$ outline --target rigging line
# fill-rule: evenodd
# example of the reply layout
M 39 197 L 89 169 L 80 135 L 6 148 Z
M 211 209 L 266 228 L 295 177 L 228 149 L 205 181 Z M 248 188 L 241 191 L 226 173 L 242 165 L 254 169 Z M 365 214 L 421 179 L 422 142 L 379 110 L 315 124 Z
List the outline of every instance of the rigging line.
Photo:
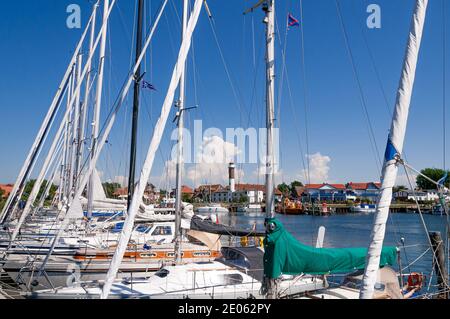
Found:
M 446 1 L 449 1 L 447 0 L 442 0 L 442 8 L 443 30 L 443 35 L 442 33 L 443 39 L 443 169 L 446 170 L 446 63 L 446 47 L 447 43 L 446 38 L 446 20 L 447 15 L 446 10 Z
M 376 161 L 378 170 L 381 171 L 382 164 L 379 150 L 368 110 L 366 100 L 363 91 L 361 82 L 358 74 L 354 57 L 350 46 L 348 34 L 345 25 L 340 7 L 339 0 L 335 0 L 336 7 L 340 23 L 341 28 L 343 33 L 344 39 L 349 57 L 351 63 L 354 76 L 358 86 L 361 103 L 363 108 L 363 112 L 366 118 L 368 124 L 369 132 L 369 136 L 372 144 L 372 148 L 374 148 Z
M 403 272 L 408 269 L 409 272 L 411 272 L 410 267 L 413 265 L 428 253 L 428 250 L 429 252 L 431 248 L 428 247 L 422 254 L 413 261 L 410 263 L 400 271 Z
M 387 114 L 389 118 L 390 120 L 393 114 L 393 110 L 390 106 L 389 100 L 385 89 L 383 83 L 381 79 L 381 75 L 377 66 L 375 58 L 366 35 L 366 29 L 364 25 L 360 28 L 360 29 L 362 37 L 364 41 L 364 44 L 366 48 L 369 55 L 370 61 L 371 63 L 376 76 L 376 79 L 382 95 L 385 105 Z M 357 14 L 354 12 L 355 10 L 355 6 L 352 6 L 354 14 Z
M 361 32 L 364 42 L 366 48 L 368 52 L 372 67 L 375 73 L 379 88 L 380 88 L 382 94 L 386 109 L 387 115 L 391 118 L 393 113 L 393 109 L 390 106 L 389 100 L 387 96 L 387 94 L 382 82 L 381 73 L 380 73 L 372 50 L 366 35 L 365 28 L 361 28 Z M 403 155 L 402 153 L 403 158 L 407 159 L 407 155 L 405 150 L 403 150 Z
M 287 39 L 287 35 L 288 29 L 286 29 L 286 35 L 285 46 L 282 50 L 283 63 L 282 64 L 282 75 L 281 82 L 284 82 L 284 79 L 286 79 L 288 90 L 290 103 L 289 104 L 294 117 L 294 122 L 299 123 L 297 115 L 295 111 L 292 94 L 292 90 L 290 85 L 289 76 L 286 64 L 286 57 Z M 305 173 L 305 177 L 308 178 L 306 173 L 307 169 L 305 162 L 305 155 L 303 150 L 303 146 L 301 142 L 301 135 L 297 125 L 295 125 L 295 130 L 296 130 L 299 147 L 301 159 Z M 279 93 L 279 109 L 281 109 L 281 93 Z M 276 23 L 278 31 L 279 33 L 278 25 Z M 281 88 L 283 86 L 280 84 Z M 282 90 L 280 87 L 280 91 Z M 281 47 L 281 43 L 280 44 Z
M 208 19 L 213 35 L 216 44 L 222 61 L 224 67 L 226 72 L 229 83 L 231 87 L 236 104 L 237 104 L 240 116 L 240 120 L 241 126 L 243 123 L 243 109 L 245 109 L 245 107 L 241 100 L 242 100 L 240 92 L 237 91 L 240 89 L 237 89 L 233 82 L 230 70 L 227 63 L 219 40 L 217 34 L 215 26 L 215 23 L 213 19 Z
M 281 37 L 277 37 L 281 48 L 282 56 L 282 74 L 279 83 L 277 102 L 278 108 L 277 118 L 278 124 L 277 122 L 279 129 L 281 126 L 281 116 L 283 89 L 286 71 L 286 55 L 287 41 L 288 29 L 286 24 L 286 29 L 284 41 L 284 47 L 281 41 Z M 275 23 L 277 30 L 277 34 L 281 34 L 279 27 L 279 23 L 278 22 L 276 14 L 275 17 Z M 280 161 L 279 165 L 282 166 L 283 160 L 283 154 L 281 148 L 280 151 Z M 281 130 L 280 133 L 280 138 L 282 138 Z
M 254 73 L 253 83 L 252 94 L 250 102 L 250 109 L 248 115 L 249 115 L 248 119 L 247 126 L 252 125 L 252 119 L 251 115 L 253 111 L 254 105 L 258 103 L 256 102 L 257 98 L 257 84 L 261 67 L 261 63 L 257 63 L 259 64 L 255 64 L 253 73 Z M 261 61 L 262 59 L 261 58 L 263 54 L 263 42 L 264 36 L 265 35 L 261 34 L 261 39 L 259 48 L 258 53 L 259 51 L 258 56 L 256 61 Z M 259 108 L 257 108 L 256 111 L 256 116 L 257 118 L 255 122 L 260 123 L 259 113 Z
M 254 15 L 251 15 L 252 23 L 252 49 L 253 65 L 253 69 L 256 70 L 256 52 L 255 35 L 255 28 Z
M 426 236 L 428 240 L 429 245 L 433 254 L 433 263 L 437 263 L 436 264 L 440 272 L 443 273 L 443 271 L 440 267 L 436 254 L 433 249 L 433 245 L 429 236 L 429 231 L 424 219 L 420 206 L 417 199 L 416 192 L 413 188 L 412 183 L 410 177 L 406 168 L 406 166 L 402 165 L 403 167 L 408 180 L 408 182 L 412 190 L 414 198 L 422 224 L 426 233 Z M 448 283 L 449 282 L 444 282 L 444 283 L 449 289 Z
M 300 0 L 300 18 L 301 24 L 300 28 L 301 46 L 301 54 L 302 56 L 301 61 L 302 67 L 303 89 L 303 94 L 305 113 L 305 123 L 306 145 L 306 152 L 309 156 L 310 152 L 309 131 L 308 118 L 309 120 L 309 101 L 307 93 L 308 91 L 307 83 L 306 60 L 305 51 L 306 51 L 305 47 L 304 26 L 304 15 L 303 0 Z M 310 162 L 308 159 L 307 164 L 307 175 L 308 173 L 307 180 L 310 185 L 311 184 L 310 167 Z

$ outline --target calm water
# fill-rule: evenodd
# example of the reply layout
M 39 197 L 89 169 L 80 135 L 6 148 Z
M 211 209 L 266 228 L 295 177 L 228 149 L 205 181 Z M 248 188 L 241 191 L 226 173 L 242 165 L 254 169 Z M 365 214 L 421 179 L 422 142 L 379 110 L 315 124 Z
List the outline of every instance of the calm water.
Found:
M 360 215 L 351 214 L 347 215 L 338 215 L 326 217 L 302 216 L 292 216 L 278 215 L 277 217 L 292 234 L 300 241 L 305 244 L 315 246 L 318 230 L 321 225 L 326 227 L 324 246 L 337 248 L 346 247 L 368 247 L 373 220 L 373 215 Z M 401 247 L 401 238 L 404 238 L 405 247 L 401 252 L 402 266 L 405 267 L 423 253 L 429 247 L 427 236 L 418 214 L 391 214 L 387 226 L 385 245 Z M 219 221 L 224 224 L 240 226 L 250 228 L 256 223 L 258 230 L 264 230 L 264 214 L 242 214 L 235 216 L 222 216 Z M 423 215 L 429 231 L 440 231 L 445 241 L 445 217 L 428 215 Z M 405 272 L 415 271 L 422 272 L 429 277 L 432 267 L 432 253 L 428 253 Z

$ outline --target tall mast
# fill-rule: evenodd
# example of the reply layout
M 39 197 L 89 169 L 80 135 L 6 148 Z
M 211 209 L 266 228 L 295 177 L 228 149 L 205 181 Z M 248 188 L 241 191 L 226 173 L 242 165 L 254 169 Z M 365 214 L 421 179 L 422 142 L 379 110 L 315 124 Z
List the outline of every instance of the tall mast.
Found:
M 425 22 L 428 0 L 416 0 L 416 4 L 412 21 L 404 63 L 391 128 L 386 150 L 384 164 L 382 174 L 382 190 L 377 202 L 377 211 L 374 218 L 374 223 L 371 237 L 371 241 L 368 252 L 367 263 L 363 279 L 363 285 L 360 294 L 360 299 L 372 299 L 377 278 L 377 273 L 379 269 L 380 257 L 385 235 L 386 224 L 389 214 L 389 210 L 392 199 L 392 190 L 396 181 L 398 170 L 399 161 L 401 158 L 407 125 L 410 104 L 414 85 L 417 64 L 421 43 L 423 30 Z
M 267 131 L 267 148 L 266 171 L 266 212 L 268 218 L 275 218 L 274 189 L 274 156 L 273 152 L 274 148 L 273 143 L 273 135 L 275 118 L 275 114 L 274 110 L 275 106 L 275 26 L 275 0 L 268 0 L 262 9 L 266 12 L 266 17 L 265 21 L 266 25 L 266 70 L 267 73 L 266 78 L 266 111 L 267 121 L 266 125 Z
M 73 71 L 68 91 L 67 100 L 66 112 L 70 113 L 68 118 L 67 118 L 65 130 L 65 140 L 64 169 L 64 173 L 62 177 L 61 182 L 63 185 L 63 200 L 69 198 L 68 194 L 69 192 L 69 183 L 71 152 L 72 147 L 71 142 L 71 128 L 73 117 L 73 110 L 71 102 L 73 98 L 74 94 L 74 89 L 76 74 L 76 63 L 73 67 Z
M 93 11 L 87 26 L 77 46 L 64 76 L 60 84 L 50 107 L 27 157 L 11 192 L 0 216 L 0 223 L 5 222 L 8 217 L 15 209 L 24 189 L 26 181 L 29 177 L 40 151 L 48 135 L 50 128 L 63 99 L 63 95 L 67 88 L 72 72 L 72 67 L 75 62 L 83 44 L 89 28 L 95 15 L 97 3 L 96 5 L 95 3 Z
M 109 11 L 109 0 L 104 0 L 103 23 L 103 27 L 101 37 L 100 52 L 100 56 L 98 72 L 97 86 L 96 97 L 95 101 L 93 122 L 92 135 L 91 161 L 93 157 L 97 146 L 100 128 L 100 114 L 102 98 L 104 71 L 105 58 L 107 35 L 108 27 Z M 91 175 L 88 190 L 88 215 L 89 219 L 92 215 L 93 205 L 93 186 L 94 182 L 93 175 Z
M 98 139 L 98 143 L 93 156 L 88 165 L 88 169 L 81 179 L 77 190 L 70 203 L 60 211 L 64 210 L 64 218 L 61 224 L 59 231 L 53 239 L 51 245 L 43 262 L 40 267 L 39 276 L 42 275 L 48 261 L 56 246 L 64 232 L 70 218 L 70 214 L 76 214 L 77 207 L 81 206 L 79 200 L 88 184 L 91 177 L 94 172 L 97 161 L 115 122 L 118 113 L 128 95 L 129 90 L 133 82 L 135 71 L 137 70 L 137 66 L 135 65 L 129 75 L 125 85 L 122 89 L 111 111 L 106 118 L 106 123 L 104 129 Z M 137 64 L 138 66 L 141 62 L 145 52 L 149 46 L 153 37 L 155 30 L 158 25 L 165 7 L 166 7 L 168 0 L 164 0 L 164 2 L 156 20 L 147 38 L 144 49 Z M 116 0 L 113 0 L 107 14 L 107 18 L 109 17 Z M 98 37 L 95 42 L 93 49 L 95 52 L 100 37 Z M 102 29 L 106 27 L 106 20 L 103 24 Z M 87 66 L 83 74 L 83 78 L 87 70 Z
M 135 183 L 136 166 L 137 144 L 138 124 L 139 116 L 140 88 L 141 66 L 140 64 L 135 74 L 134 95 L 131 138 L 130 161 L 128 190 L 127 208 L 131 204 L 133 193 L 134 195 Z M 143 26 L 144 4 L 144 0 L 138 0 L 138 19 L 137 26 L 136 49 L 136 61 L 138 61 L 142 51 L 143 41 Z
M 135 220 L 144 191 L 152 169 L 156 153 L 161 141 L 168 118 L 173 105 L 176 90 L 181 78 L 181 68 L 178 66 L 185 64 L 191 45 L 192 35 L 196 27 L 203 3 L 203 0 L 195 0 L 194 8 L 189 19 L 186 35 L 180 49 L 177 62 L 173 72 L 167 94 L 162 107 L 160 116 L 154 129 L 153 135 L 140 176 L 131 205 L 128 209 L 128 213 L 124 223 L 122 232 L 102 290 L 101 299 L 107 299 L 121 264 L 129 242 L 133 228 Z M 160 15 L 164 9 L 168 1 L 164 0 Z M 156 23 L 160 20 L 157 18 Z
M 77 170 L 79 173 L 81 166 L 83 156 L 85 141 L 86 131 L 87 111 L 89 107 L 89 101 L 91 85 L 92 65 L 92 59 L 89 59 L 87 63 L 87 68 L 88 72 L 87 74 L 85 90 L 85 95 L 82 107 L 82 111 L 80 127 L 80 131 L 79 138 L 80 138 L 78 150 L 78 155 L 79 160 Z M 93 49 L 95 37 L 96 19 L 96 13 L 93 17 L 92 22 L 90 33 L 89 48 L 89 56 L 93 56 Z M 98 6 L 98 2 L 95 6 L 95 13 Z
M 184 124 L 185 91 L 185 83 L 186 63 L 181 66 L 183 68 L 179 85 L 179 99 L 176 105 L 178 108 L 178 148 L 176 168 L 176 197 L 175 214 L 176 212 L 175 221 L 175 261 L 177 264 L 181 263 L 181 258 L 182 254 L 181 249 L 182 234 L 181 227 L 182 203 L 182 179 L 184 158 L 183 157 L 183 146 L 184 140 L 183 136 Z M 183 9 L 182 32 L 182 38 L 181 42 L 183 42 L 187 27 L 188 15 L 188 0 L 183 0 Z
M 274 157 L 273 150 L 274 148 L 273 141 L 275 114 L 274 110 L 275 106 L 275 22 L 275 0 L 267 0 L 263 5 L 263 10 L 265 11 L 266 15 L 264 22 L 266 25 L 266 117 L 267 115 L 266 123 L 267 135 L 266 174 L 266 216 L 269 220 L 275 217 L 274 191 L 275 187 L 274 182 Z M 267 299 L 274 299 L 277 295 L 277 284 L 274 278 L 266 278 L 267 294 Z
M 70 191 L 72 192 L 76 187 L 78 175 L 79 159 L 80 132 L 80 125 L 81 105 L 81 91 L 77 91 L 74 109 L 73 125 L 72 148 L 71 168 L 70 185 Z M 77 63 L 76 68 L 76 82 L 78 86 L 81 79 L 83 55 L 79 54 Z

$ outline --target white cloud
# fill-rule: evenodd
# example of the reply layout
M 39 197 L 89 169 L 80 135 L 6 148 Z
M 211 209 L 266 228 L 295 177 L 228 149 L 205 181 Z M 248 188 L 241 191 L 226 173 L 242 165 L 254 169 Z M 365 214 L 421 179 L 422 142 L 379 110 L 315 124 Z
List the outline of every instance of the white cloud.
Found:
M 192 185 L 199 185 L 205 183 L 211 183 L 228 184 L 228 166 L 230 162 L 234 162 L 235 157 L 241 152 L 234 144 L 226 142 L 220 137 L 216 136 L 211 137 L 205 137 L 199 150 L 196 156 L 196 164 L 185 165 L 183 176 L 185 183 L 191 182 Z M 169 184 L 174 185 L 175 183 L 176 167 L 176 160 L 173 159 L 165 163 L 165 170 L 162 175 L 162 179 L 169 180 Z M 238 168 L 236 170 L 236 179 L 241 180 L 244 176 L 244 171 Z M 176 156 L 176 152 L 174 152 L 174 156 Z
M 328 182 L 329 176 L 331 158 L 328 156 L 323 156 L 320 152 L 315 154 L 305 156 L 309 162 L 309 171 L 310 179 L 311 183 L 321 183 Z M 309 175 L 304 168 L 299 175 L 302 179 Z
M 259 165 L 253 173 L 254 178 L 257 178 L 260 183 L 265 183 L 266 173 L 266 167 L 263 165 Z M 276 170 L 274 176 L 274 183 L 277 185 L 283 182 L 284 182 L 284 172 L 282 169 L 276 168 Z

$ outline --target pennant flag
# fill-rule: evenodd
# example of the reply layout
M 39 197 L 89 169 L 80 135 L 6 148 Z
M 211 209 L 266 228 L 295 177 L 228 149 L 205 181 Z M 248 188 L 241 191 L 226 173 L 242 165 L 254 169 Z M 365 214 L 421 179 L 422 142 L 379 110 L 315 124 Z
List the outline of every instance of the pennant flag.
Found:
M 300 26 L 299 20 L 294 17 L 290 12 L 288 15 L 288 27 Z
M 150 83 L 145 81 L 144 79 L 143 82 L 142 87 L 145 89 L 149 89 L 155 91 L 157 91 L 155 87 Z

